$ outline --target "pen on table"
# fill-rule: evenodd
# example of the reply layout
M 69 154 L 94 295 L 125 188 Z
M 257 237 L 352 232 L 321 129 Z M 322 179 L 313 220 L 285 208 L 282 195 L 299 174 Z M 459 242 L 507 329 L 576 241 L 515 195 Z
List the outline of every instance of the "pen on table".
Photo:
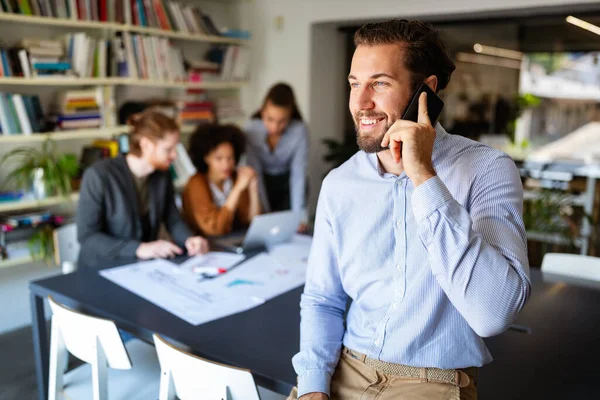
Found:
M 227 272 L 227 269 L 218 267 L 193 267 L 192 270 L 193 272 L 198 274 L 213 275 L 219 275 L 224 273 Z

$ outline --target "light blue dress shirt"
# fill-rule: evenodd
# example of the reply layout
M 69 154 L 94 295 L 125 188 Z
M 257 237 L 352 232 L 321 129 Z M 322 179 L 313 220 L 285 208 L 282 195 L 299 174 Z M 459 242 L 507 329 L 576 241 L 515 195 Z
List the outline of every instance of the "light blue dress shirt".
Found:
M 259 182 L 259 192 L 264 211 L 271 211 L 265 189 L 262 174 L 279 175 L 290 172 L 290 190 L 291 210 L 303 212 L 305 207 L 305 193 L 308 150 L 308 129 L 302 121 L 292 120 L 284 132 L 279 142 L 272 153 L 267 143 L 267 131 L 261 119 L 252 119 L 245 125 L 245 131 L 247 135 L 247 163 L 257 171 Z
M 376 155 L 359 152 L 344 164 L 330 173 L 323 182 L 318 205 L 315 230 L 304 292 L 301 301 L 301 336 L 300 351 L 292 360 L 299 379 L 299 396 L 313 391 L 329 393 L 330 381 L 338 361 L 342 344 L 375 359 L 417 367 L 452 369 L 483 365 L 493 360 L 481 338 L 501 333 L 509 326 L 528 298 L 530 289 L 525 230 L 522 218 L 522 185 L 515 163 L 505 154 L 465 138 L 447 133 L 438 123 L 432 159 L 437 175 L 415 188 L 405 174 L 398 176 L 383 172 Z M 352 300 L 344 330 L 344 316 L 348 298 Z

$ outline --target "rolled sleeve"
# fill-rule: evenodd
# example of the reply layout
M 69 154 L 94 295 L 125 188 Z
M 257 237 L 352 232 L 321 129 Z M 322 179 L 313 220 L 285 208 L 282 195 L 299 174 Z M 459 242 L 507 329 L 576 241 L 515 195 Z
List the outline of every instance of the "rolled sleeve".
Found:
M 452 195 L 438 176 L 434 176 L 415 188 L 412 195 L 413 212 L 417 221 L 420 222 L 448 202 L 453 199 Z

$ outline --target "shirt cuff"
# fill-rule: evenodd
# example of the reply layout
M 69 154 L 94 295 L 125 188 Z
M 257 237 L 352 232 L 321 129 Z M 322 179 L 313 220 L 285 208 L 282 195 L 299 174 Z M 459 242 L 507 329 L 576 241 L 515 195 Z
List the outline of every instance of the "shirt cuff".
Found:
M 327 394 L 329 397 L 330 391 L 330 385 L 331 377 L 325 371 L 321 370 L 311 370 L 313 371 L 308 371 L 298 377 L 298 397 L 302 396 L 309 393 L 319 392 Z
M 415 188 L 412 195 L 412 202 L 413 212 L 418 223 L 426 218 L 444 204 L 453 199 L 451 194 L 438 176 L 434 176 Z

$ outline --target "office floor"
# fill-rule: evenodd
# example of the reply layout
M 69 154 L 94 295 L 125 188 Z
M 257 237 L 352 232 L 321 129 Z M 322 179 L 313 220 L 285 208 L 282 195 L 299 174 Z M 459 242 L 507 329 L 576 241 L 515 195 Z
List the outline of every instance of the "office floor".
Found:
M 5 400 L 33 400 L 37 398 L 37 392 L 31 328 L 27 327 L 6 334 L 0 335 L 0 368 L 0 399 Z M 261 388 L 259 389 L 261 400 L 283 400 L 285 397 Z

